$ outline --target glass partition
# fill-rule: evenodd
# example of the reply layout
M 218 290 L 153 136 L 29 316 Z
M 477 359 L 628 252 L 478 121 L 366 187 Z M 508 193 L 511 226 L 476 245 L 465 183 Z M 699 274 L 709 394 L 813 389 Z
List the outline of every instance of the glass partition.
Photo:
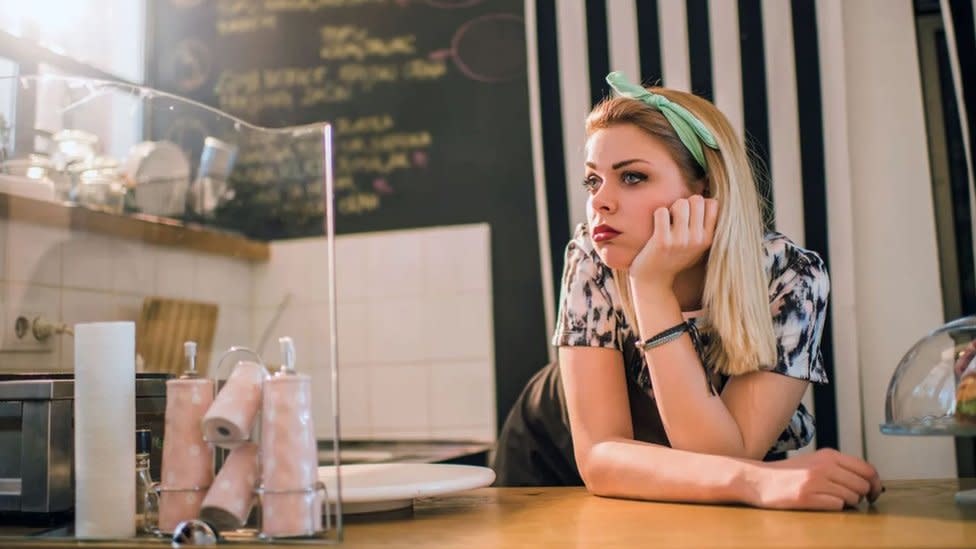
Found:
M 116 321 L 135 323 L 136 427 L 150 430 L 147 454 L 151 480 L 164 483 L 146 491 L 166 496 L 163 462 L 167 441 L 164 426 L 169 381 L 184 375 L 192 361 L 199 378 L 216 380 L 218 401 L 245 361 L 263 363 L 269 375 L 291 365 L 297 373 L 307 375 L 315 446 L 332 455 L 315 463 L 339 461 L 334 229 L 332 212 L 331 127 L 328 123 L 276 129 L 257 127 L 206 106 L 162 92 L 110 82 L 47 75 L 0 79 L 0 224 L 2 304 L 0 318 L 0 446 L 14 450 L 0 452 L 0 519 L 15 517 L 47 525 L 23 533 L 36 536 L 70 537 L 75 534 L 71 520 L 77 479 L 86 472 L 72 469 L 72 384 L 77 360 L 72 332 L 77 324 Z M 283 542 L 341 540 L 341 509 L 338 505 L 338 486 L 330 486 L 321 515 L 325 520 L 304 535 L 266 533 Z M 243 525 L 217 521 L 222 536 L 231 541 L 258 539 L 270 519 L 259 511 L 264 503 L 256 499 Z M 322 235 L 303 251 L 301 262 L 275 257 L 270 239 Z M 52 419 L 43 427 L 32 424 L 27 412 L 4 415 L 6 409 L 26 410 L 28 401 Z M 49 394 L 65 394 L 68 405 L 25 393 L 26 385 L 51 387 Z M 142 524 L 161 526 L 162 512 L 150 496 Z M 261 450 L 260 412 L 246 435 Z M 216 475 L 234 454 L 217 446 Z M 302 310 L 304 322 L 280 322 L 285 310 Z M 44 439 L 44 449 L 29 447 L 26 434 Z M 258 491 L 266 501 L 281 494 L 258 485 Z M 196 342 L 194 361 L 188 359 L 186 341 Z M 104 417 L 105 430 L 114 429 L 116 418 Z M 313 486 L 309 498 L 323 497 Z

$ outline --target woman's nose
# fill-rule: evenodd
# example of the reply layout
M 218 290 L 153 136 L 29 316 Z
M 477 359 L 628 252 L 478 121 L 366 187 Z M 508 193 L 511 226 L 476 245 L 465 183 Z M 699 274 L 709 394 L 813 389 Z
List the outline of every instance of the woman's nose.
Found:
M 616 210 L 617 204 L 617 198 L 613 189 L 612 186 L 604 182 L 591 197 L 592 205 L 594 210 L 607 213 L 611 213 Z

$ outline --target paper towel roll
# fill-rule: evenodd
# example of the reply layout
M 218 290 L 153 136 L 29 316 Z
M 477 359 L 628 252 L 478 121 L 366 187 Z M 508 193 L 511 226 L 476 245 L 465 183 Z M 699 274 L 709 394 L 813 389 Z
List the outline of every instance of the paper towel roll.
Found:
M 160 486 L 159 512 L 158 527 L 163 534 L 171 534 L 181 522 L 198 518 L 200 513 L 200 509 L 207 490 L 206 488 L 190 489 L 168 489 Z
M 126 538 L 135 536 L 135 450 L 133 440 L 135 429 L 135 325 L 131 322 L 108 322 L 104 323 L 77 324 L 74 329 L 74 444 L 75 474 L 75 536 L 83 539 Z
M 203 419 L 203 432 L 206 440 L 222 448 L 233 449 L 245 442 L 249 439 L 261 401 L 261 386 L 267 376 L 265 368 L 258 363 L 242 361 L 237 364 Z
M 222 530 L 230 530 L 244 526 L 253 504 L 254 491 L 257 486 L 259 474 L 258 449 L 257 444 L 247 443 L 230 452 L 207 494 L 200 512 L 200 517 Z
M 212 380 L 203 378 L 171 379 L 166 382 L 167 402 L 166 406 L 161 471 L 161 483 L 163 487 L 172 489 L 207 488 L 213 480 L 214 454 L 213 448 L 204 441 L 201 425 L 201 420 L 213 401 L 214 384 Z
M 322 499 L 318 492 L 311 491 L 296 493 L 266 493 L 262 495 L 261 533 L 266 536 L 277 537 L 311 536 L 322 529 L 321 505 Z
M 272 490 L 298 490 L 310 488 L 318 481 L 317 464 L 317 447 L 311 411 L 311 378 L 305 374 L 275 375 L 265 382 L 263 392 L 261 430 L 262 487 Z
M 205 494 L 213 479 L 214 459 L 214 449 L 204 441 L 201 426 L 201 420 L 213 401 L 213 380 L 202 378 L 183 378 L 166 381 L 167 399 L 161 469 L 161 492 L 159 506 L 159 529 L 169 534 L 179 522 L 197 518 Z

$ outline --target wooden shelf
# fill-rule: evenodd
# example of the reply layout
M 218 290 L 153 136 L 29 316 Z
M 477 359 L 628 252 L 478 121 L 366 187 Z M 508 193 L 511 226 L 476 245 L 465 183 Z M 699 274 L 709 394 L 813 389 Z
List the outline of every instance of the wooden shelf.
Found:
M 0 218 L 66 229 L 73 231 L 84 231 L 157 245 L 172 247 L 258 262 L 268 261 L 270 257 L 270 248 L 267 242 L 258 241 L 201 226 L 185 224 L 176 220 L 141 214 L 120 215 L 92 209 L 68 203 L 57 203 L 0 193 Z

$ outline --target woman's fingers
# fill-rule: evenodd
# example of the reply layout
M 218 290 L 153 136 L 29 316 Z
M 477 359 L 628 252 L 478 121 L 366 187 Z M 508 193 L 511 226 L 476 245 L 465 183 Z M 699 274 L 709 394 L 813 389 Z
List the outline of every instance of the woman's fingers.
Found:
M 852 507 L 856 507 L 860 502 L 863 496 L 844 485 L 836 483 L 831 483 L 828 494 L 841 498 L 845 504 Z
M 689 229 L 691 241 L 696 243 L 700 243 L 704 240 L 706 233 L 704 224 L 705 210 L 705 199 L 700 195 L 694 195 L 688 198 L 689 210 Z
M 688 199 L 679 199 L 673 203 L 670 209 L 672 225 L 672 234 L 675 244 L 682 246 L 688 244 L 690 207 Z
M 842 510 L 846 501 L 838 496 L 822 493 L 818 493 L 810 495 L 808 504 L 806 507 L 811 510 L 818 510 L 831 511 Z
M 865 497 L 869 495 L 871 491 L 871 484 L 868 480 L 861 476 L 853 473 L 841 467 L 837 467 L 828 474 L 828 480 L 857 494 L 858 498 Z
M 660 207 L 654 211 L 653 217 L 654 225 L 652 234 L 652 238 L 659 240 L 662 244 L 670 241 L 671 233 L 671 217 L 668 209 L 664 207 Z
M 838 465 L 844 469 L 862 478 L 870 484 L 870 488 L 867 494 L 869 500 L 872 501 L 880 495 L 882 488 L 881 480 L 876 469 L 870 464 L 865 461 L 853 456 L 847 455 L 839 452 L 835 452 L 835 458 Z

